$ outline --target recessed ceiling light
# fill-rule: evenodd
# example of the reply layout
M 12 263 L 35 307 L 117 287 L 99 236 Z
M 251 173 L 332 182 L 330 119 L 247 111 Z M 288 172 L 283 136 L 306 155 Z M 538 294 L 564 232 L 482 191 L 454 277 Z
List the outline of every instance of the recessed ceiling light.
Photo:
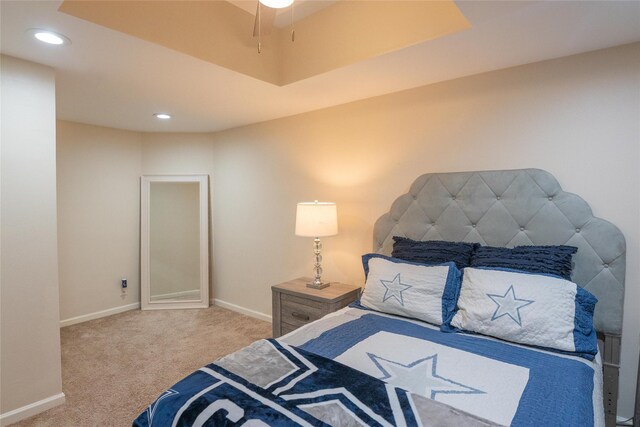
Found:
M 65 36 L 61 34 L 52 31 L 41 29 L 30 29 L 26 31 L 40 41 L 48 44 L 55 45 L 71 44 L 71 40 Z
M 273 8 L 279 9 L 280 8 L 285 8 L 293 4 L 293 0 L 259 0 L 259 2 L 268 7 Z
M 170 115 L 166 113 L 155 113 L 154 116 L 159 119 L 164 120 L 166 120 L 171 119 L 171 115 Z

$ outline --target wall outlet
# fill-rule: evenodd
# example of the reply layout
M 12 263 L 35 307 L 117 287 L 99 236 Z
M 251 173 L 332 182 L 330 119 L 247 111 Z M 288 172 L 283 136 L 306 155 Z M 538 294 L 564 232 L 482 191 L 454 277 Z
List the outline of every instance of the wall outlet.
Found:
M 121 281 L 121 285 L 122 289 L 126 289 L 128 285 L 127 280 L 126 278 L 122 278 Z

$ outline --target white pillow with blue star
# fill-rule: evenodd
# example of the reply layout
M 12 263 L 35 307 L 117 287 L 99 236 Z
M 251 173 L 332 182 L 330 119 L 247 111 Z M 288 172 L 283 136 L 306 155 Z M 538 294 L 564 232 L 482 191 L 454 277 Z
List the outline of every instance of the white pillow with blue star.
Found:
M 593 322 L 593 314 L 597 298 L 574 283 L 555 276 L 534 274 L 505 269 L 475 268 L 464 268 L 463 275 L 456 311 L 450 323 L 452 328 L 479 333 L 514 342 L 574 353 L 592 359 L 597 352 L 597 340 Z
M 452 262 L 438 265 L 427 265 L 398 259 L 378 254 L 368 254 L 363 256 L 363 262 L 366 278 L 365 288 L 360 301 L 361 305 L 374 310 L 416 319 L 431 323 L 435 325 L 440 325 L 446 320 L 450 320 L 454 310 L 460 281 L 460 273 Z

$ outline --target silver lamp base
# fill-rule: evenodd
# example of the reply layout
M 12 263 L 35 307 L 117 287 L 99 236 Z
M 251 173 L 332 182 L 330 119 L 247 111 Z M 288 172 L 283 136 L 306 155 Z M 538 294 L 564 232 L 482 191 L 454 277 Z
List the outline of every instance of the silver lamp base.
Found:
M 328 283 L 323 283 L 321 279 L 322 269 L 321 265 L 322 257 L 321 255 L 322 245 L 319 238 L 317 236 L 314 240 L 314 248 L 315 262 L 314 269 L 315 277 L 309 284 L 308 282 L 306 286 L 310 288 L 317 289 L 322 289 L 331 285 Z
M 309 288 L 318 289 L 322 289 L 330 286 L 330 283 L 321 283 L 317 284 L 314 282 L 310 282 L 305 285 Z

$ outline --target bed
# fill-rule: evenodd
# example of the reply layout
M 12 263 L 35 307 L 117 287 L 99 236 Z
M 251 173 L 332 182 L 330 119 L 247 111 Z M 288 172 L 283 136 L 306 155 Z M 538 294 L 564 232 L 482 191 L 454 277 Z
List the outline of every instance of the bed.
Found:
M 579 248 L 574 257 L 572 281 L 598 298 L 592 323 L 598 332 L 599 352 L 590 358 L 477 334 L 443 332 L 440 327 L 415 319 L 377 311 L 357 303 L 274 340 L 263 340 L 201 368 L 160 395 L 134 422 L 134 426 L 265 425 L 331 425 L 540 426 L 615 426 L 625 267 L 625 239 L 619 230 L 607 221 L 594 217 L 585 200 L 563 191 L 551 173 L 536 169 L 517 170 L 427 174 L 418 178 L 407 193 L 399 197 L 374 226 L 373 247 L 376 254 L 391 255 L 394 235 L 422 241 L 476 242 L 483 245 L 509 247 L 524 245 L 570 245 Z M 524 299 L 516 299 L 522 307 L 532 302 Z

